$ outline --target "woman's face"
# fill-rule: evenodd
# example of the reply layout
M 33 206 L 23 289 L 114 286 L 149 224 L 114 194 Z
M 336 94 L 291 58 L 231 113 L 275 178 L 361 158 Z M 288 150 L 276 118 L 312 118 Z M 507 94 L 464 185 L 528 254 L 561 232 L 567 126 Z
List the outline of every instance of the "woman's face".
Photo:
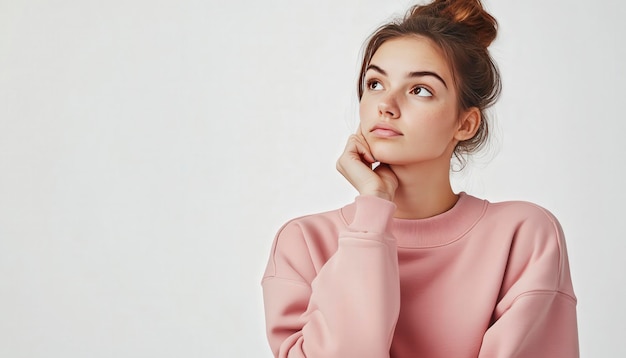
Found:
M 457 108 L 457 95 L 449 65 L 442 52 L 432 41 L 424 37 L 411 36 L 392 39 L 383 43 L 375 53 L 371 60 L 364 77 L 364 90 L 360 103 L 361 130 L 376 160 L 393 165 L 405 165 L 436 161 L 449 161 L 455 146 L 458 141 L 459 115 Z

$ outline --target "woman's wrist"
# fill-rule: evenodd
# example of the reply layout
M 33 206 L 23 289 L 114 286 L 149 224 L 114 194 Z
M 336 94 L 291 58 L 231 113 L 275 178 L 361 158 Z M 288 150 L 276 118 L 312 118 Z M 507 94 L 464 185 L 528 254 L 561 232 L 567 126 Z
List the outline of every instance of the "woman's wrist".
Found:
M 362 196 L 373 196 L 389 201 L 393 202 L 393 196 L 386 192 L 382 191 L 364 191 L 359 193 Z
M 360 195 L 355 198 L 356 209 L 353 220 L 349 226 L 350 231 L 376 233 L 383 233 L 387 231 L 391 220 L 397 208 L 395 203 L 379 197 L 367 194 L 368 195 Z

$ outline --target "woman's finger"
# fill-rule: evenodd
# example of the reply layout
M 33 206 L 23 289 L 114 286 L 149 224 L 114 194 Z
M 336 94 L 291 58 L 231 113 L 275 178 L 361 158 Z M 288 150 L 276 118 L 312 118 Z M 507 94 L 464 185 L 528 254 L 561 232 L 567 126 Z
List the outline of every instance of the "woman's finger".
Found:
M 363 129 L 360 123 L 359 125 L 356 136 L 359 140 L 360 142 L 364 144 L 372 160 L 372 163 L 377 162 L 377 161 L 374 157 L 369 146 L 369 144 L 366 139 L 363 133 Z
M 345 152 L 351 152 L 357 154 L 359 158 L 363 161 L 368 164 L 372 164 L 376 161 L 371 153 L 367 144 L 362 140 L 355 135 L 352 135 L 349 140 Z

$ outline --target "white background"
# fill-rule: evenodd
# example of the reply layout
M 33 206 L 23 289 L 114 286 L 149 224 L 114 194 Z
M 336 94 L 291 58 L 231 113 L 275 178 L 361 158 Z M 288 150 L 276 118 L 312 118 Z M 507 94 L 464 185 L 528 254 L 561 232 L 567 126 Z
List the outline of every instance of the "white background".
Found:
M 252 1 L 185 0 L 181 1 L 0 0 L 0 357 L 270 357 L 264 330 L 260 281 L 274 234 L 283 222 L 298 215 L 335 208 L 351 201 L 356 194 L 334 169 L 335 161 L 357 122 L 355 92 L 359 50 L 364 39 L 383 21 L 401 13 L 411 4 L 406 1 Z M 504 94 L 494 110 L 496 139 L 487 152 L 454 178 L 455 188 L 490 200 L 525 199 L 545 206 L 559 218 L 566 232 L 575 288 L 578 298 L 582 357 L 626 357 L 626 279 L 624 219 L 624 167 L 626 30 L 623 1 L 490 0 L 485 4 L 501 24 L 499 36 L 491 50 L 503 73 Z

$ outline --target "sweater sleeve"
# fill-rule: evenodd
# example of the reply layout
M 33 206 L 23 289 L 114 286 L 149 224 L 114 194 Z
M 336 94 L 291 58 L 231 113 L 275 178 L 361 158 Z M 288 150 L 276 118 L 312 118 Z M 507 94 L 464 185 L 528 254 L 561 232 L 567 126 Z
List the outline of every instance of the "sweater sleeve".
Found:
M 389 357 L 389 351 L 400 306 L 400 293 L 396 242 L 388 232 L 388 226 L 395 209 L 394 203 L 372 196 L 359 196 L 356 200 L 356 213 L 353 221 L 344 232 L 339 232 L 337 250 L 309 283 L 307 277 L 311 271 L 312 261 L 310 249 L 303 243 L 307 241 L 306 234 L 293 222 L 286 225 L 277 236 L 267 270 L 262 282 L 263 287 L 268 339 L 275 357 L 296 357 L 321 358 L 344 357 L 376 358 Z
M 511 247 L 499 299 L 493 315 L 493 323 L 484 335 L 479 358 L 495 357 L 572 358 L 579 357 L 576 311 L 576 300 L 572 286 L 566 249 L 561 227 L 557 220 L 548 212 L 541 208 L 533 207 L 532 213 L 517 229 Z

